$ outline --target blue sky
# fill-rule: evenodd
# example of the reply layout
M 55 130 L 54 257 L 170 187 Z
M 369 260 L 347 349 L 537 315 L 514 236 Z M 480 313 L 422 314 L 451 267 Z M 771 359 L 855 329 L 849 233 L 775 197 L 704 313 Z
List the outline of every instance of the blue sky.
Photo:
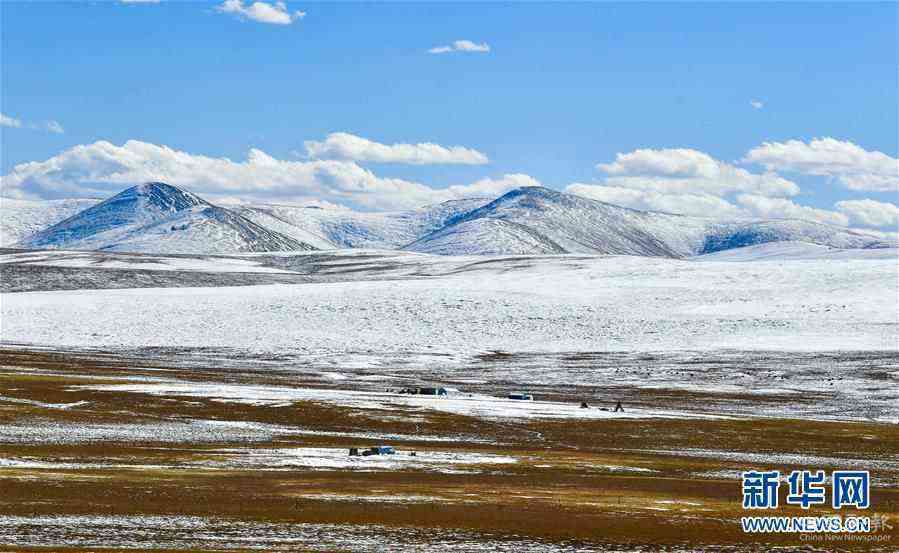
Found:
M 86 150 L 82 157 L 102 157 L 100 164 L 125 164 L 135 178 L 155 163 L 165 177 L 184 176 L 185 168 L 168 169 L 150 144 L 192 156 L 245 162 L 252 147 L 281 163 L 277 177 L 254 166 L 219 170 L 207 177 L 190 176 L 184 184 L 212 195 L 324 201 L 369 209 L 397 208 L 469 192 L 495 192 L 527 178 L 562 191 L 579 182 L 585 194 L 638 207 L 693 212 L 717 208 L 724 217 L 729 208 L 716 204 L 715 197 L 753 216 L 803 215 L 838 224 L 892 228 L 896 201 L 897 103 L 897 6 L 893 4 L 480 4 L 375 4 L 287 2 L 288 25 L 254 19 L 247 1 L 227 11 L 221 3 L 164 2 L 156 3 L 2 3 L 2 167 L 4 194 L 30 197 L 102 195 L 126 184 L 74 154 L 56 158 L 75 147 L 105 141 L 118 148 L 133 140 L 153 151 Z M 377 162 L 345 152 L 328 166 L 288 165 L 311 162 L 304 141 L 322 141 L 338 131 L 382 145 L 433 143 L 446 147 L 459 146 L 484 154 L 488 163 L 411 163 L 400 155 Z M 839 217 L 794 209 L 782 203 L 839 214 L 836 203 L 868 201 L 884 204 L 863 216 L 860 203 Z M 490 51 L 431 53 L 427 50 L 461 40 L 487 45 Z M 773 172 L 799 189 L 774 191 L 749 178 Z M 597 167 L 636 150 L 645 152 L 625 159 L 612 173 Z M 718 190 L 702 181 L 729 178 L 740 182 Z M 279 181 L 271 186 L 224 182 L 255 178 Z M 16 165 L 56 160 L 26 174 Z M 740 202 L 741 193 L 779 202 Z M 747 155 L 767 142 L 784 145 Z M 734 168 L 752 175 L 717 176 Z M 363 198 L 349 191 L 370 185 Z M 726 165 L 715 169 L 700 154 Z

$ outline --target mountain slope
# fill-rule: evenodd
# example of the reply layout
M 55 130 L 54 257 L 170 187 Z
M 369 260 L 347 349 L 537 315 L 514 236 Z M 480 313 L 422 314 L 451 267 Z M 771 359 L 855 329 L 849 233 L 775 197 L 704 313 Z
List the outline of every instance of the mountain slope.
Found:
M 440 229 L 429 235 L 421 242 L 415 242 L 404 248 L 410 251 L 425 251 L 419 248 L 422 244 L 426 244 L 426 253 L 442 255 L 496 255 L 535 254 L 557 254 L 568 253 L 565 249 L 547 237 L 520 223 L 491 218 L 479 218 L 460 222 Z
M 27 248 L 104 250 L 130 252 L 176 253 L 218 253 L 316 249 L 310 245 L 260 226 L 229 210 L 209 203 L 194 194 L 164 183 L 147 183 L 130 188 L 23 240 L 18 246 Z
M 879 238 L 850 230 L 811 222 L 786 220 L 726 223 L 701 218 L 633 210 L 540 187 L 527 187 L 514 190 L 479 208 L 450 219 L 446 226 L 408 245 L 405 249 L 425 253 L 454 254 L 571 253 L 616 254 L 665 257 L 684 257 L 761 243 L 790 240 L 842 248 L 885 247 L 889 245 Z
M 831 259 L 848 260 L 895 259 L 899 258 L 899 248 L 889 248 L 843 249 L 796 241 L 780 241 L 729 249 L 697 256 L 691 259 L 698 262 L 717 261 L 733 262 L 784 261 Z
M 454 200 L 407 211 L 383 213 L 362 213 L 349 210 L 276 204 L 266 205 L 245 205 L 231 206 L 232 210 L 261 225 L 323 249 L 362 248 L 385 249 L 396 249 L 446 225 L 449 220 L 489 202 L 485 197 L 472 199 Z
M 814 222 L 799 220 L 769 220 L 731 223 L 716 223 L 709 225 L 702 247 L 695 254 L 702 254 L 774 242 L 801 242 L 834 248 L 850 249 L 895 247 L 895 245 L 875 236 L 849 229 Z
M 514 190 L 479 208 L 450 220 L 447 227 L 420 239 L 405 248 L 413 251 L 451 253 L 452 249 L 447 247 L 450 235 L 457 251 L 468 253 L 548 253 L 547 247 L 555 253 L 591 253 L 678 257 L 685 246 L 680 243 L 683 239 L 673 222 L 665 228 L 666 222 L 672 216 L 663 215 L 658 219 L 652 214 L 619 207 L 540 187 L 527 187 Z M 479 220 L 502 221 L 503 233 L 501 240 L 496 240 L 487 232 L 485 223 L 475 224 Z M 518 246 L 536 240 L 540 244 L 535 251 L 525 252 Z M 676 235 L 677 239 L 665 240 L 658 235 Z M 503 244 L 517 244 L 508 252 Z M 651 225 L 656 232 L 646 230 Z M 699 232 L 693 241 L 701 239 Z M 474 228 L 477 232 L 465 232 Z
M 44 200 L 38 201 L 0 198 L 0 246 L 9 246 L 24 240 L 33 234 L 96 204 L 100 200 L 88 199 Z

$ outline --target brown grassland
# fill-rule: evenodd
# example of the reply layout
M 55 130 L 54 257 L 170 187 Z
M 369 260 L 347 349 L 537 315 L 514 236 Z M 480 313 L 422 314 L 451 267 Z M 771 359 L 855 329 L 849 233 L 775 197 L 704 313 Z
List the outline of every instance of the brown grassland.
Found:
M 425 410 L 405 418 L 390 410 L 364 409 L 314 402 L 297 402 L 279 406 L 225 403 L 211 399 L 72 389 L 75 385 L 124 382 L 124 377 L 149 376 L 194 381 L 319 386 L 323 383 L 270 372 L 160 367 L 101 356 L 88 357 L 8 349 L 0 352 L 0 396 L 33 402 L 0 401 L 0 426 L 55 423 L 70 428 L 99 423 L 127 425 L 180 420 L 248 421 L 327 431 L 328 435 L 278 435 L 269 440 L 190 443 L 158 440 L 55 443 L 0 440 L 0 458 L 80 464 L 77 468 L 0 467 L 0 516 L 81 515 L 182 515 L 232 518 L 270 523 L 317 523 L 449 529 L 609 548 L 661 548 L 764 550 L 779 546 L 788 550 L 806 546 L 794 535 L 746 535 L 741 530 L 740 480 L 725 475 L 757 466 L 784 470 L 817 468 L 791 460 L 773 466 L 686 452 L 695 449 L 779 455 L 800 453 L 811 456 L 884 461 L 888 468 L 873 471 L 872 508 L 865 515 L 886 515 L 894 528 L 885 542 L 818 544 L 819 550 L 899 550 L 898 426 L 857 422 L 801 421 L 775 418 L 558 420 L 492 420 Z M 515 464 L 468 466 L 463 473 L 405 469 L 364 472 L 350 468 L 290 469 L 235 467 L 210 470 L 200 465 L 228 448 L 350 447 L 382 443 L 345 435 L 360 432 L 459 437 L 456 441 L 393 441 L 402 456 L 409 452 L 443 451 L 506 455 L 519 459 Z M 698 404 L 723 399 L 699 393 L 669 390 L 643 393 L 643 401 L 659 401 L 662 394 Z M 834 514 L 829 508 L 803 510 L 783 507 L 776 515 Z M 72 409 L 55 409 L 36 404 L 88 403 Z M 377 497 L 408 497 L 409 501 L 377 501 Z M 728 401 L 752 401 L 735 396 Z M 31 550 L 7 546 L 3 550 Z

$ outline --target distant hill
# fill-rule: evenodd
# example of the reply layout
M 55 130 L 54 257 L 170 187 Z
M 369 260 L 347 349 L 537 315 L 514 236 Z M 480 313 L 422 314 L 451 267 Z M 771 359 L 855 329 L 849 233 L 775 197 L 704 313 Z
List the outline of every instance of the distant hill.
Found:
M 285 205 L 281 204 L 263 205 L 241 205 L 230 208 L 259 224 L 323 249 L 366 248 L 373 249 L 397 249 L 431 232 L 441 228 L 452 218 L 488 203 L 490 198 L 474 198 L 450 201 L 406 211 L 382 213 L 362 213 L 349 210 Z
M 38 200 L 24 200 L 0 197 L 0 246 L 11 246 L 42 230 L 98 203 L 101 200 L 89 199 Z
M 840 248 L 860 248 L 883 247 L 891 245 L 879 238 L 848 229 L 804 221 L 782 220 L 724 223 L 708 219 L 629 209 L 540 187 L 526 187 L 514 190 L 479 208 L 450 219 L 445 226 L 409 244 L 405 249 L 425 253 L 456 254 L 565 253 L 586 253 L 673 257 L 685 257 L 727 249 L 776 241 L 798 241 Z
M 24 239 L 16 246 L 34 249 L 64 249 L 159 253 L 208 253 L 253 252 L 316 249 L 310 245 L 265 228 L 227 209 L 214 205 L 191 193 L 171 185 L 155 182 L 135 186 Z
M 802 242 L 790 241 L 772 242 L 718 251 L 694 257 L 693 261 L 721 261 L 734 262 L 757 261 L 772 261 L 834 259 L 852 260 L 867 259 L 899 259 L 899 248 L 889 248 L 843 249 Z

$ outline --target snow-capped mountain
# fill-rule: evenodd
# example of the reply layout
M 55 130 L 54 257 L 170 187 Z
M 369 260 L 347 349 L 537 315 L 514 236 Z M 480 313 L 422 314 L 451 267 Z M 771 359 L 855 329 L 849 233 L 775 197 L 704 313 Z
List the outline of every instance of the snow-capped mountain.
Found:
M 96 204 L 101 200 L 91 199 L 73 199 L 34 201 L 0 197 L 0 246 L 10 246 L 23 240 L 29 236 Z
M 454 254 L 571 253 L 617 254 L 670 257 L 684 257 L 755 244 L 789 240 L 842 248 L 885 247 L 889 245 L 878 237 L 842 228 L 804 221 L 783 220 L 724 223 L 707 219 L 629 209 L 540 187 L 527 187 L 514 190 L 479 208 L 450 219 L 445 226 L 406 246 L 407 250 L 425 253 Z
M 312 250 L 313 246 L 263 227 L 229 210 L 209 203 L 198 196 L 171 185 L 155 182 L 132 187 L 104 201 L 28 237 L 17 244 L 21 248 L 44 249 L 104 250 L 130 252 L 177 253 L 216 253 L 291 250 Z
M 878 237 L 843 228 L 797 220 L 745 221 L 730 222 L 629 209 L 540 187 L 518 188 L 492 201 L 482 198 L 451 201 L 402 212 L 384 213 L 362 213 L 344 209 L 275 204 L 238 204 L 227 208 L 214 205 L 196 195 L 165 183 L 148 183 L 128 189 L 104 201 L 89 208 L 17 241 L 16 246 L 33 249 L 65 249 L 157 253 L 224 253 L 351 248 L 394 249 L 448 255 L 559 254 L 566 253 L 609 254 L 680 258 L 773 242 L 793 241 L 835 248 L 875 248 L 896 246 Z M 12 211 L 15 231 L 21 236 L 54 214 L 61 216 L 76 203 L 59 204 L 59 208 L 36 209 L 29 202 L 4 206 L 4 218 Z M 35 222 L 25 223 L 31 213 L 37 214 Z
M 479 208 L 451 219 L 445 227 L 407 246 L 410 251 L 426 252 L 482 254 L 491 253 L 596 253 L 675 257 L 678 252 L 646 229 L 648 225 L 658 226 L 658 218 L 669 219 L 666 215 L 635 211 L 540 187 L 527 187 L 514 190 Z
M 343 209 L 324 208 L 277 204 L 263 205 L 237 205 L 230 208 L 256 223 L 322 249 L 364 248 L 377 249 L 397 249 L 431 232 L 442 228 L 451 219 L 490 202 L 490 198 L 473 198 L 471 199 L 453 200 L 406 211 L 382 213 L 364 213 Z

